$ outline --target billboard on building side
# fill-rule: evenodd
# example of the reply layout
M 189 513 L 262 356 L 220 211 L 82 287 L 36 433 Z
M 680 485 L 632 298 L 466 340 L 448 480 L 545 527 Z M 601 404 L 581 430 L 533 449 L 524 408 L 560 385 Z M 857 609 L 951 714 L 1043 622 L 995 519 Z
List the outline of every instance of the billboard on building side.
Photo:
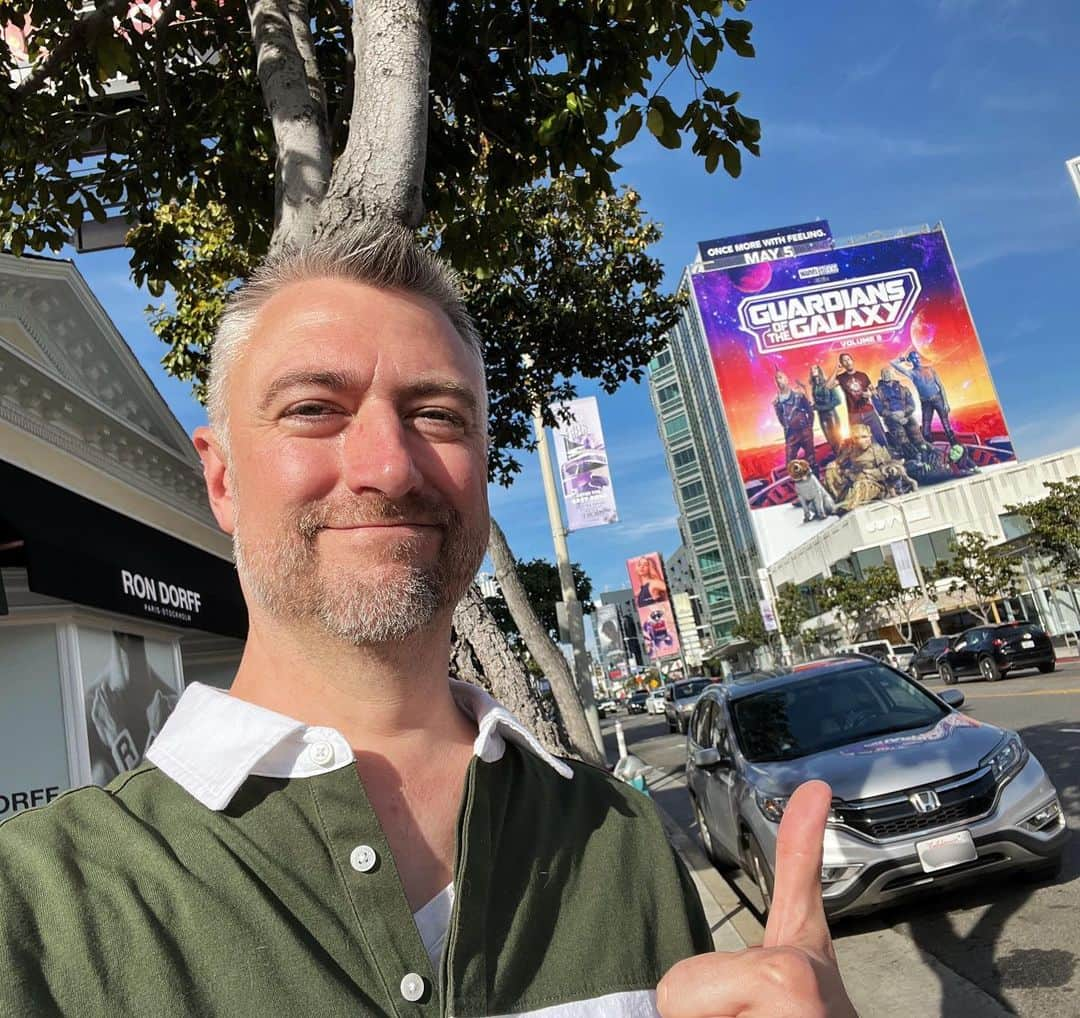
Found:
M 561 486 L 567 514 L 568 530 L 572 531 L 619 522 L 596 397 L 588 397 L 551 407 L 560 423 L 553 431 Z
M 831 229 L 827 220 L 816 221 L 698 242 L 700 260 L 710 263 L 712 267 L 737 266 L 791 257 L 806 252 L 832 248 Z
M 721 398 L 764 561 L 773 562 L 840 515 L 862 505 L 975 473 L 1015 458 L 1003 414 L 943 231 L 937 230 L 738 267 L 697 272 L 692 278 L 694 295 L 709 346 Z
M 663 562 L 659 553 L 653 552 L 627 560 L 627 567 L 636 608 L 645 639 L 646 653 L 654 660 L 680 654 L 680 641 L 672 604 L 664 573 Z

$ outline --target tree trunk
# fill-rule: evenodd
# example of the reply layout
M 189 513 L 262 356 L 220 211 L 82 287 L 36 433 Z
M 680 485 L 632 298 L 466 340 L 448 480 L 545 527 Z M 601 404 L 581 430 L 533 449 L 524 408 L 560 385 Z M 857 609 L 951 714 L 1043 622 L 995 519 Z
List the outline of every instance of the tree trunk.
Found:
M 306 0 L 247 0 L 260 84 L 274 132 L 276 151 L 275 186 L 275 218 L 272 246 L 305 241 L 312 236 L 330 180 L 332 165 L 324 88 L 318 71 L 309 24 Z
M 564 726 L 577 755 L 585 761 L 603 767 L 607 764 L 592 737 L 568 662 L 552 641 L 533 611 L 516 569 L 516 563 L 503 532 L 493 518 L 488 549 L 503 596 L 526 645 L 550 684 Z
M 354 93 L 347 145 L 336 163 L 327 195 L 322 207 L 317 231 L 331 231 L 345 223 L 369 217 L 387 218 L 415 228 L 423 218 L 422 192 L 426 154 L 430 48 L 430 0 L 366 0 L 353 4 Z
M 579 756 L 563 729 L 557 722 L 544 717 L 538 699 L 532 693 L 524 667 L 511 650 L 502 631 L 498 627 L 478 589 L 474 584 L 459 603 L 454 613 L 451 673 L 458 679 L 476 684 L 485 689 L 532 731 L 544 747 L 554 754 L 562 756 Z

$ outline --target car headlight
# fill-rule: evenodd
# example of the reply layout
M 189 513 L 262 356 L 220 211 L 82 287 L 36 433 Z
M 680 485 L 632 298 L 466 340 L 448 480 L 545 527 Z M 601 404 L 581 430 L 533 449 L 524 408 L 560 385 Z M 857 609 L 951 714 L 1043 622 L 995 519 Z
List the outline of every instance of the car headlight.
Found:
M 999 783 L 1003 782 L 1019 771 L 1026 761 L 1027 751 L 1019 736 L 1015 733 L 1009 733 L 1001 744 L 989 755 L 980 762 L 980 767 L 989 765 L 995 780 Z

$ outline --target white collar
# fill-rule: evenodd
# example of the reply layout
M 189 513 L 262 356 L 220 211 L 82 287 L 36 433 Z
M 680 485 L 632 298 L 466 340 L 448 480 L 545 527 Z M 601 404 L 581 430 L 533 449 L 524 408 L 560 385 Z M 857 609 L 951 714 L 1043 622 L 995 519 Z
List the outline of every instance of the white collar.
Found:
M 354 763 L 353 749 L 336 729 L 308 725 L 197 682 L 188 685 L 177 705 L 144 757 L 210 810 L 223 810 L 249 775 L 302 779 L 335 770 Z M 479 726 L 473 753 L 484 762 L 494 762 L 502 758 L 508 740 L 537 755 L 565 778 L 573 777 L 568 765 L 552 756 L 518 720 L 479 686 L 450 679 L 450 687 L 456 705 Z

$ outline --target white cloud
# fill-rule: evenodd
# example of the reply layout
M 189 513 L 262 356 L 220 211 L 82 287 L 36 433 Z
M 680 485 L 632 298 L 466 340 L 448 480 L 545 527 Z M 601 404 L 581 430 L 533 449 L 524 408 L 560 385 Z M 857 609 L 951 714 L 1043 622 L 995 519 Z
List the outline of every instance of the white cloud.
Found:
M 1017 451 L 1021 458 L 1031 458 L 1080 446 L 1080 411 L 1067 412 L 1056 415 L 1053 409 L 1043 412 L 1038 419 L 1026 422 L 1012 429 L 1012 434 L 1018 445 Z M 1047 427 L 1048 419 L 1053 419 L 1053 427 Z
M 789 123 L 779 122 L 770 125 L 765 143 L 780 151 L 798 149 L 805 154 L 807 150 L 817 149 L 832 158 L 843 152 L 856 152 L 862 160 L 874 157 L 893 160 L 899 158 L 921 159 L 956 155 L 976 151 L 976 147 L 967 142 L 945 141 L 902 135 L 894 131 L 886 131 L 867 126 L 849 124 L 823 125 L 808 123 Z

